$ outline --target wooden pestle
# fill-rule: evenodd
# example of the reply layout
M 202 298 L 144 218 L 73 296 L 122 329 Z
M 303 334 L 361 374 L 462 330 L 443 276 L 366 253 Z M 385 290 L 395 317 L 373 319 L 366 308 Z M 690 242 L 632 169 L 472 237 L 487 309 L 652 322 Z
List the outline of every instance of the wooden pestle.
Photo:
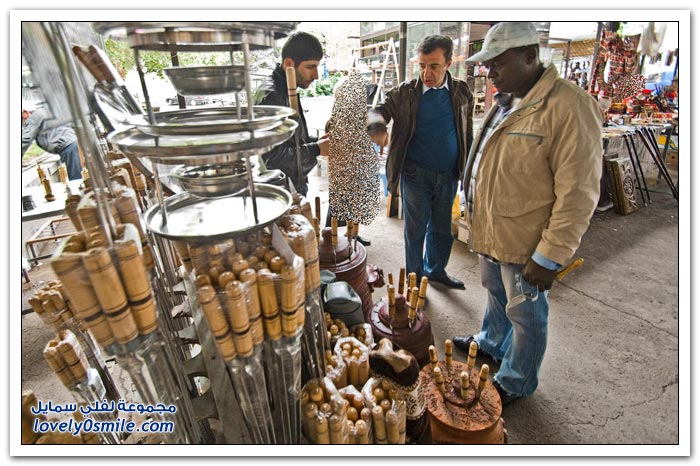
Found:
M 462 399 L 466 399 L 468 398 L 469 376 L 467 372 L 466 371 L 462 371 L 460 375 L 461 385 L 461 397 Z
M 86 270 L 79 255 L 75 254 L 63 254 L 51 261 L 52 268 L 63 285 L 65 292 L 69 298 L 77 315 L 88 327 L 99 344 L 103 347 L 107 347 L 115 342 L 115 337 L 92 287 Z
M 197 289 L 197 296 L 204 315 L 207 320 L 208 324 L 220 353 L 225 362 L 232 361 L 236 356 L 236 352 L 235 345 L 226 317 L 217 297 L 216 292 L 211 286 L 204 286 Z
M 408 317 L 409 322 L 409 326 L 412 327 L 417 317 L 417 312 L 418 290 L 417 286 L 413 288 L 410 294 L 411 296 Z
M 300 308 L 303 314 L 304 308 L 303 294 L 301 304 L 299 301 L 300 294 L 298 289 L 299 285 L 299 278 L 295 269 L 289 265 L 282 266 L 281 277 L 282 281 L 281 292 L 281 300 L 282 304 L 281 308 L 282 316 L 282 332 L 284 336 L 289 337 L 296 335 L 299 319 L 298 313 Z M 302 325 L 304 321 L 302 317 L 301 321 Z
M 233 334 L 234 341 L 237 354 L 244 357 L 250 356 L 253 352 L 254 344 L 251 332 L 247 308 L 243 292 L 243 285 L 238 281 L 232 281 L 227 284 L 225 290 L 225 307 Z
M 113 245 L 119 264 L 123 284 L 136 325 L 141 335 L 148 335 L 158 329 L 157 310 L 143 258 L 139 253 L 137 244 L 132 240 L 125 242 L 118 242 Z
M 444 395 L 446 392 L 446 388 L 444 379 L 441 368 L 437 366 L 433 368 L 433 373 L 435 380 L 435 382 L 440 392 Z
M 487 364 L 483 364 L 480 371 L 478 387 L 477 388 L 477 397 L 479 397 L 482 392 L 487 380 L 489 372 L 489 367 Z
M 244 291 L 247 298 L 247 308 L 252 337 L 255 345 L 261 344 L 264 340 L 264 331 L 262 319 L 260 299 L 258 292 L 257 275 L 255 270 L 250 268 L 241 272 L 240 277 L 241 282 L 245 287 Z
M 138 328 L 128 305 L 127 297 L 119 275 L 108 250 L 101 248 L 89 251 L 83 258 L 84 265 L 98 300 L 105 314 L 116 339 L 120 344 L 126 344 L 134 340 L 139 334 Z
M 449 372 L 449 370 L 452 364 L 453 343 L 450 339 L 446 339 L 445 341 L 445 345 L 446 367 Z
M 407 302 L 411 303 L 411 295 L 412 297 L 413 290 L 416 285 L 417 278 L 415 272 L 412 272 L 408 274 L 408 285 L 406 298 Z M 417 295 L 417 290 L 416 293 Z
M 76 340 L 73 337 L 74 343 L 65 340 L 61 340 L 58 345 L 57 348 L 69 371 L 77 382 L 83 382 L 87 377 L 87 368 L 85 358 Z
M 433 369 L 438 366 L 438 357 L 437 353 L 436 348 L 434 345 L 430 345 L 428 349 L 429 349 L 429 355 L 431 363 Z
M 394 321 L 396 316 L 395 295 L 395 290 L 394 286 L 390 284 L 388 287 L 388 296 L 390 323 Z
M 277 299 L 271 273 L 267 270 L 259 270 L 257 274 L 258 291 L 262 310 L 265 333 L 270 340 L 277 341 L 281 336 L 282 330 Z
M 418 313 L 425 307 L 425 303 L 427 292 L 428 282 L 428 278 L 424 276 L 421 280 L 418 296 L 419 295 L 417 306 Z

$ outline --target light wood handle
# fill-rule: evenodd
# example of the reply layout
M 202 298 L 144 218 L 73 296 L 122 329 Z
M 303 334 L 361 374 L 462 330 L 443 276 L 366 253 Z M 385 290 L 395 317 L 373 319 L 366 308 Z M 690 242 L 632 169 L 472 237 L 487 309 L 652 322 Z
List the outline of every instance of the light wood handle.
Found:
M 425 276 L 421 278 L 420 288 L 418 293 L 419 297 L 417 306 L 419 310 L 423 309 L 425 306 L 425 302 L 427 294 L 428 280 L 429 279 Z
M 288 67 L 285 69 L 286 77 L 290 107 L 298 114 L 299 113 L 297 93 L 297 87 L 295 69 L 294 67 Z
M 489 365 L 485 364 L 481 366 L 480 374 L 479 378 L 480 377 L 477 390 L 479 394 L 480 394 L 484 387 L 488 377 L 489 371 Z
M 406 275 L 406 270 L 405 268 L 401 268 L 400 270 L 398 288 L 398 293 L 402 295 L 404 294 L 405 281 Z
M 452 362 L 453 342 L 449 339 L 445 339 L 445 348 L 446 364 L 448 367 L 451 366 Z
M 429 355 L 431 363 L 433 368 L 437 367 L 438 361 L 438 357 L 437 353 L 436 348 L 434 345 L 430 345 L 429 348 Z
M 578 268 L 584 264 L 584 258 L 578 258 L 572 262 L 567 266 L 556 273 L 555 279 L 558 281 L 564 278 L 568 274 L 572 271 Z
M 461 396 L 463 399 L 467 399 L 468 395 L 469 379 L 469 375 L 466 371 L 462 371 L 460 375 L 461 383 Z

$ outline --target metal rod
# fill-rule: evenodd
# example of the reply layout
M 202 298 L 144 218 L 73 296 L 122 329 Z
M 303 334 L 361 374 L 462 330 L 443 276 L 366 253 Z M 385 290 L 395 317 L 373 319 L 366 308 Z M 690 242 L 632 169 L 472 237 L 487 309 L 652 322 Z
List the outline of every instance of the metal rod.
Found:
M 649 144 L 654 150 L 656 156 L 657 164 L 660 173 L 664 172 L 664 174 L 668 180 L 672 180 L 670 173 L 665 163 L 664 157 L 659 149 L 655 136 L 653 132 L 650 128 L 644 128 L 643 126 L 642 130 L 646 132 L 648 138 Z M 668 143 L 668 137 L 667 140 Z
M 642 181 L 644 185 L 644 187 L 648 194 L 648 187 L 646 182 L 646 178 L 644 176 L 640 160 L 634 139 L 632 135 L 626 135 L 633 150 L 633 155 L 631 152 L 631 157 L 632 155 L 636 158 L 637 164 L 640 168 Z M 651 199 L 650 196 L 647 196 L 649 200 L 649 203 L 651 203 Z
M 678 200 L 678 194 L 674 184 L 664 164 L 660 159 L 658 154 L 654 152 L 653 146 L 656 142 L 651 134 L 651 145 L 645 136 L 649 134 L 645 132 L 645 128 L 638 129 L 638 133 L 642 136 L 642 141 L 648 151 L 650 152 L 652 159 L 655 163 L 664 177 L 671 190 L 673 194 L 675 199 Z M 656 149 L 658 150 L 658 146 Z
M 630 153 L 630 158 L 637 183 L 637 187 L 640 192 L 644 206 L 646 207 L 648 204 L 644 196 L 644 191 L 643 191 L 637 167 L 638 162 L 635 164 L 634 158 L 627 139 L 627 135 L 623 133 L 622 138 L 626 145 L 629 155 Z M 638 169 L 641 170 L 641 167 Z M 642 176 L 643 178 L 643 173 Z M 648 197 L 648 192 L 647 195 Z
M 246 91 L 247 102 L 248 108 L 248 120 L 250 121 L 254 120 L 254 113 L 253 102 L 252 87 L 250 73 L 250 67 L 249 56 L 250 52 L 248 43 L 247 42 L 247 38 L 244 33 L 242 47 L 244 62 L 244 71 Z
M 167 225 L 167 211 L 166 206 L 164 200 L 162 187 L 159 176 L 158 171 L 158 162 L 153 160 L 152 166 L 152 170 L 154 179 L 154 183 L 156 188 L 156 194 L 158 203 L 161 209 L 161 222 L 162 226 Z
M 592 92 L 596 83 L 595 74 L 597 59 L 599 51 L 603 27 L 603 23 L 598 21 L 597 26 L 597 30 L 595 42 L 594 51 L 591 59 L 591 63 L 589 73 L 589 82 L 588 89 L 589 93 Z
M 253 208 L 255 222 L 257 226 L 259 223 L 256 196 L 255 188 L 250 160 L 248 156 L 244 157 L 245 161 L 246 169 L 248 180 L 249 189 Z
M 145 76 L 141 65 L 140 58 L 140 54 L 139 50 L 135 48 L 134 50 L 135 62 L 145 100 L 147 109 L 148 118 L 151 125 L 155 124 L 155 120 L 145 80 Z

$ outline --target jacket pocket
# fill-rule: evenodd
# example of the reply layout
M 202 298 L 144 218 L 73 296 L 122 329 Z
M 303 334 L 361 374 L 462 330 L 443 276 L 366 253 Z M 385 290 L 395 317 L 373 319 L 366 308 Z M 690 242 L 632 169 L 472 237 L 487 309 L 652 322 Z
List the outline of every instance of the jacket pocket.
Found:
M 509 136 L 514 136 L 518 137 L 529 138 L 530 140 L 538 145 L 542 145 L 543 142 L 545 137 L 544 136 L 532 133 L 518 132 L 515 131 L 506 133 Z

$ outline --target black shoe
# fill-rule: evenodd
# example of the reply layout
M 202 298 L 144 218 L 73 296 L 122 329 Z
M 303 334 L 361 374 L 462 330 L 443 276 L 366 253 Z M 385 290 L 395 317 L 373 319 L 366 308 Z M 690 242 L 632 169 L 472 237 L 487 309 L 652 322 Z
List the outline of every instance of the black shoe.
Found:
M 448 275 L 438 278 L 428 277 L 429 281 L 433 283 L 435 282 L 440 283 L 450 288 L 459 289 L 465 289 L 464 283 L 460 280 L 455 278 Z
M 471 335 L 465 335 L 463 336 L 456 336 L 452 339 L 454 346 L 455 346 L 462 351 L 467 354 L 469 353 L 469 348 L 472 341 L 476 342 L 475 338 Z M 484 358 L 489 358 L 496 363 L 500 365 L 501 360 L 495 358 L 489 354 L 485 352 L 480 349 L 477 341 L 477 356 L 480 356 Z
M 522 395 L 516 395 L 508 393 L 498 382 L 494 380 L 493 384 L 497 391 L 501 399 L 502 406 L 506 406 L 523 397 Z
M 363 238 L 359 235 L 355 237 L 356 241 L 357 241 L 364 246 L 369 246 L 371 245 L 371 241 Z

